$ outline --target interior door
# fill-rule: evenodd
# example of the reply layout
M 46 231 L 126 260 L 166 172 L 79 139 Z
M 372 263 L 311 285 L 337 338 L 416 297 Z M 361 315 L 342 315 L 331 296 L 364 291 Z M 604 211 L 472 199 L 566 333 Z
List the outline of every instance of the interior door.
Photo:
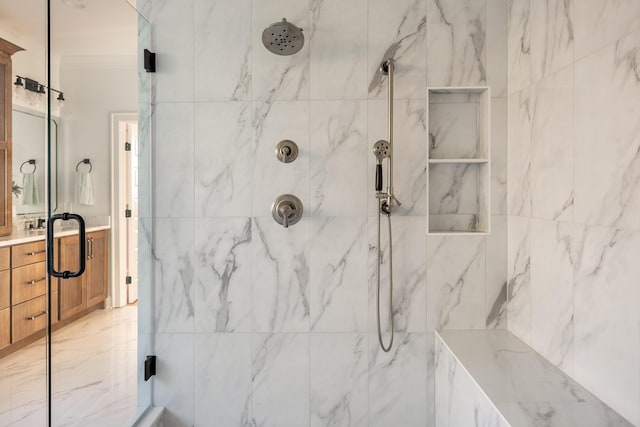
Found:
M 126 138 L 129 145 L 125 155 L 126 161 L 126 191 L 127 209 L 131 211 L 131 215 L 126 218 L 126 232 L 127 244 L 126 242 L 127 260 L 126 264 L 127 270 L 127 277 L 130 277 L 127 292 L 127 304 L 134 304 L 138 299 L 138 128 L 137 123 L 129 122 L 126 126 Z

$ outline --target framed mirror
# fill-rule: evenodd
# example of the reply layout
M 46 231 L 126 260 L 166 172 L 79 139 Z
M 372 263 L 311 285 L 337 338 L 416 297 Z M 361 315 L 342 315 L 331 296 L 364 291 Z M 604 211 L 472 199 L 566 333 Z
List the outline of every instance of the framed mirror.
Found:
M 17 215 L 28 216 L 45 215 L 45 166 L 46 162 L 45 149 L 45 117 L 42 113 L 15 106 L 13 106 L 13 155 L 12 162 L 13 204 Z M 51 167 L 52 209 L 54 213 L 57 209 L 57 189 L 58 185 L 57 166 L 58 136 L 60 124 L 60 118 L 54 117 L 51 120 Z

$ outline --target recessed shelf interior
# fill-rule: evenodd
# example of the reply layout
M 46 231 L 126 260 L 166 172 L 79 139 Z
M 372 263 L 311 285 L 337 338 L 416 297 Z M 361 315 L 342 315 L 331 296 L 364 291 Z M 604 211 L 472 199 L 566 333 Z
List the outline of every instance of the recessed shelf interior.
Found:
M 473 87 L 471 88 L 429 88 L 427 92 L 428 104 L 428 211 L 428 232 L 436 234 L 467 234 L 490 233 L 490 186 L 489 91 L 487 87 Z

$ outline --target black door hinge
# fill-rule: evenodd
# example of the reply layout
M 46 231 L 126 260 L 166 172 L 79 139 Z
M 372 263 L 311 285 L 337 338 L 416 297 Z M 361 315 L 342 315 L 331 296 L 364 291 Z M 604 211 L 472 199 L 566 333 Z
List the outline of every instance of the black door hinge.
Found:
M 149 49 L 144 49 L 144 69 L 148 72 L 152 73 L 156 71 L 156 55 L 155 53 L 148 50 Z
M 129 209 L 125 209 L 125 216 L 126 218 L 130 218 L 132 215 L 132 211 Z
M 156 375 L 156 356 L 154 355 L 147 355 L 144 364 L 144 373 L 145 381 L 148 381 L 151 377 L 152 376 Z
M 132 277 L 130 276 L 126 276 L 125 280 L 125 284 L 127 284 L 127 285 L 132 283 Z
M 131 144 L 129 142 L 125 142 L 125 151 L 131 151 Z

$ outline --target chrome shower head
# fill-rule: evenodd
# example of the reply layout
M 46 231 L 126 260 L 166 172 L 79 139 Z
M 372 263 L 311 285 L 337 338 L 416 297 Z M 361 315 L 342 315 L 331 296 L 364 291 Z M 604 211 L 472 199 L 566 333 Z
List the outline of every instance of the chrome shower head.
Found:
M 290 23 L 284 18 L 283 18 L 281 22 L 274 23 L 263 31 L 262 36 L 262 40 L 265 47 L 270 51 L 278 55 L 285 56 L 292 55 L 301 50 L 304 44 L 304 36 L 301 29 Z
M 378 140 L 373 147 L 373 152 L 378 162 L 381 163 L 384 158 L 390 157 L 391 153 L 390 145 L 388 141 L 384 140 Z

